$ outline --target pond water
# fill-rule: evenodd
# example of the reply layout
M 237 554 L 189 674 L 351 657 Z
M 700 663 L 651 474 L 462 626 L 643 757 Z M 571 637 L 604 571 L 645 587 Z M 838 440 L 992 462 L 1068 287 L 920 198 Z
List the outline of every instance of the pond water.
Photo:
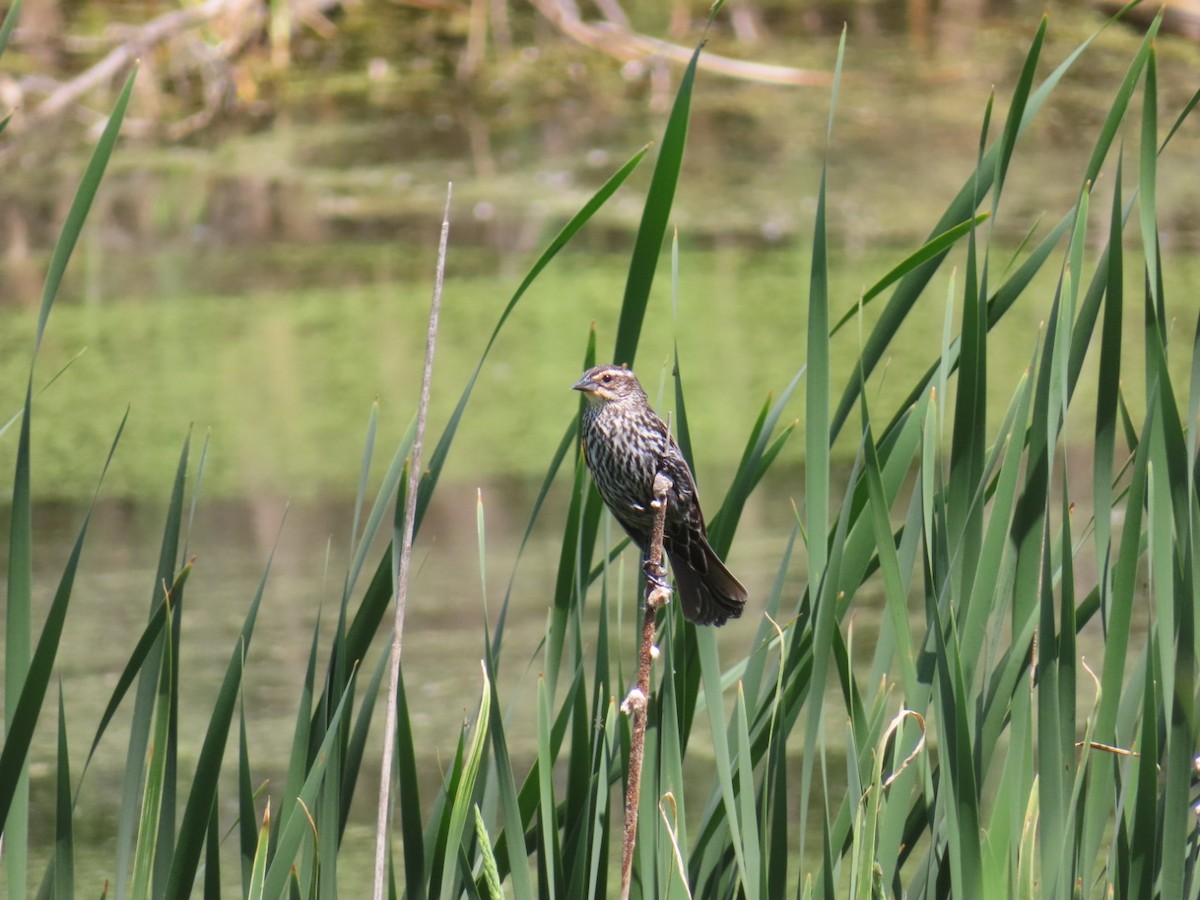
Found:
M 52 319 L 34 379 L 35 574 L 38 610 L 46 607 L 125 407 L 132 407 L 91 532 L 59 661 L 75 753 L 82 751 L 146 614 L 170 482 L 184 437 L 209 445 L 189 550 L 198 560 L 188 588 L 183 694 L 196 719 L 181 734 L 197 734 L 268 556 L 279 541 L 246 678 L 257 764 L 279 774 L 286 763 L 299 680 L 318 615 L 328 631 L 341 589 L 367 420 L 376 398 L 380 413 L 373 486 L 412 414 L 417 391 L 440 212 L 447 179 L 455 182 L 449 262 L 430 431 L 439 435 L 503 306 L 542 247 L 600 183 L 664 125 L 648 79 L 580 50 L 553 46 L 515 55 L 488 90 L 407 91 L 421 61 L 408 60 L 382 85 L 308 75 L 287 86 L 292 100 L 270 128 L 204 148 L 118 150 Z M 722 496 L 761 403 L 803 367 L 809 246 L 828 110 L 828 91 L 730 83 L 705 72 L 697 81 L 693 121 L 674 219 L 680 241 L 677 318 L 667 256 L 661 265 L 638 360 L 652 397 L 661 393 L 673 346 L 679 345 L 701 486 L 707 498 Z M 611 343 L 650 162 L 536 282 L 501 335 L 480 379 L 419 542 L 405 653 L 424 772 L 433 780 L 477 701 L 484 612 L 476 533 L 477 490 L 487 519 L 486 598 L 494 620 L 541 477 L 577 406 L 574 384 L 593 322 L 602 356 Z M 929 50 L 885 35 L 852 34 L 828 161 L 833 309 L 851 309 L 864 289 L 918 246 L 972 167 L 990 85 L 1002 113 L 1036 22 L 993 22 Z M 1075 201 L 1079 170 L 1139 36 L 1111 28 L 1057 94 L 1019 149 L 995 244 L 1014 249 L 1040 216 L 1043 234 Z M 21 407 L 44 262 L 80 166 L 73 160 L 36 197 L 26 182 L 2 187 L 26 221 L 27 253 L 10 253 L 0 269 L 0 423 Z M 1159 196 L 1168 301 L 1186 343 L 1200 302 L 1200 188 L 1194 176 L 1200 133 L 1189 121 L 1163 160 Z M 516 572 L 503 690 L 526 693 L 536 669 L 567 486 L 558 484 Z M 803 438 L 798 433 L 746 514 L 730 564 L 759 598 L 770 588 L 801 498 Z M 869 392 L 872 409 L 888 417 L 938 349 L 951 270 L 947 265 Z M 123 747 L 119 720 L 90 774 L 80 821 L 81 885 L 106 870 Z M 997 417 L 1030 357 L 1054 292 L 1053 272 L 999 330 L 990 359 Z M 1164 121 L 1195 91 L 1196 47 L 1168 37 L 1159 42 Z M 1097 25 L 1089 12 L 1057 10 L 1045 56 L 1055 64 Z M 46 768 L 53 758 L 53 726 L 34 756 L 35 841 L 53 840 Z M 834 39 L 768 43 L 774 61 L 830 68 Z M 835 385 L 846 382 L 861 338 L 850 326 L 835 345 Z M 723 653 L 744 654 L 757 624 L 752 616 L 722 630 Z M 0 472 L 13 470 L 16 427 L 0 436 Z M 1107 218 L 1107 185 L 1096 202 L 1093 259 Z M 7 563 L 8 510 L 0 503 L 0 562 Z M 372 773 L 360 795 L 363 827 L 371 821 Z M 791 596 L 801 590 L 803 559 L 786 576 Z M 1138 396 L 1136 349 L 1131 349 L 1129 395 Z M 868 597 L 858 627 L 872 628 Z

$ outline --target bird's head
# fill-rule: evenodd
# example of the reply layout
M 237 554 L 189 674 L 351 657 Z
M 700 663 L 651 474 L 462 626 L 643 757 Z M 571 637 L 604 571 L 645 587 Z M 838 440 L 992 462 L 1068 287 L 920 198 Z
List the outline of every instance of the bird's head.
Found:
M 590 403 L 606 403 L 619 402 L 630 399 L 645 398 L 645 393 L 633 372 L 625 366 L 606 365 L 592 368 L 586 372 L 573 388 L 584 393 Z

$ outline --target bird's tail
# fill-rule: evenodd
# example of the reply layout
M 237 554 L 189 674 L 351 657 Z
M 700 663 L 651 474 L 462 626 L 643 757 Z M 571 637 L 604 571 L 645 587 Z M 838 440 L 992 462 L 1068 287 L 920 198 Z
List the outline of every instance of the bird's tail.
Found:
M 720 626 L 729 619 L 740 617 L 747 599 L 747 591 L 728 569 L 705 539 L 692 539 L 686 548 L 675 546 L 667 550 L 685 617 L 696 624 Z

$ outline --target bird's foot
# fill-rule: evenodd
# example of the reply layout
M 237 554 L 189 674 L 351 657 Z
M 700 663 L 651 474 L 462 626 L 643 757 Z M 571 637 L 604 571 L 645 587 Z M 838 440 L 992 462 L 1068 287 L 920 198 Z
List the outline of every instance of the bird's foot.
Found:
M 656 609 L 669 602 L 672 592 L 666 577 L 665 570 L 660 566 L 655 567 L 648 563 L 644 566 L 644 572 L 646 576 L 649 588 L 647 595 L 647 603 L 652 609 Z
M 660 565 L 655 565 L 649 561 L 645 561 L 643 568 L 650 589 L 647 595 L 647 603 L 654 608 L 658 608 L 670 600 L 671 590 L 666 577 L 665 569 Z
M 660 563 L 656 563 L 649 559 L 644 559 L 642 568 L 645 575 L 652 586 L 656 588 L 667 588 L 665 567 Z

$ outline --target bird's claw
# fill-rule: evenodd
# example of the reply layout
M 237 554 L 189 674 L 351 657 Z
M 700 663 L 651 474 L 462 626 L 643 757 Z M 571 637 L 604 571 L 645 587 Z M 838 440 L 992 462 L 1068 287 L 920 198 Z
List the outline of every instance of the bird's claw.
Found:
M 656 564 L 650 560 L 643 561 L 643 571 L 648 581 L 653 588 L 666 590 L 668 586 L 665 575 L 665 570 L 661 564 Z
M 671 594 L 665 571 L 661 564 L 657 565 L 647 559 L 642 566 L 650 589 L 647 594 L 647 602 L 651 608 L 657 608 L 665 604 L 669 601 Z

